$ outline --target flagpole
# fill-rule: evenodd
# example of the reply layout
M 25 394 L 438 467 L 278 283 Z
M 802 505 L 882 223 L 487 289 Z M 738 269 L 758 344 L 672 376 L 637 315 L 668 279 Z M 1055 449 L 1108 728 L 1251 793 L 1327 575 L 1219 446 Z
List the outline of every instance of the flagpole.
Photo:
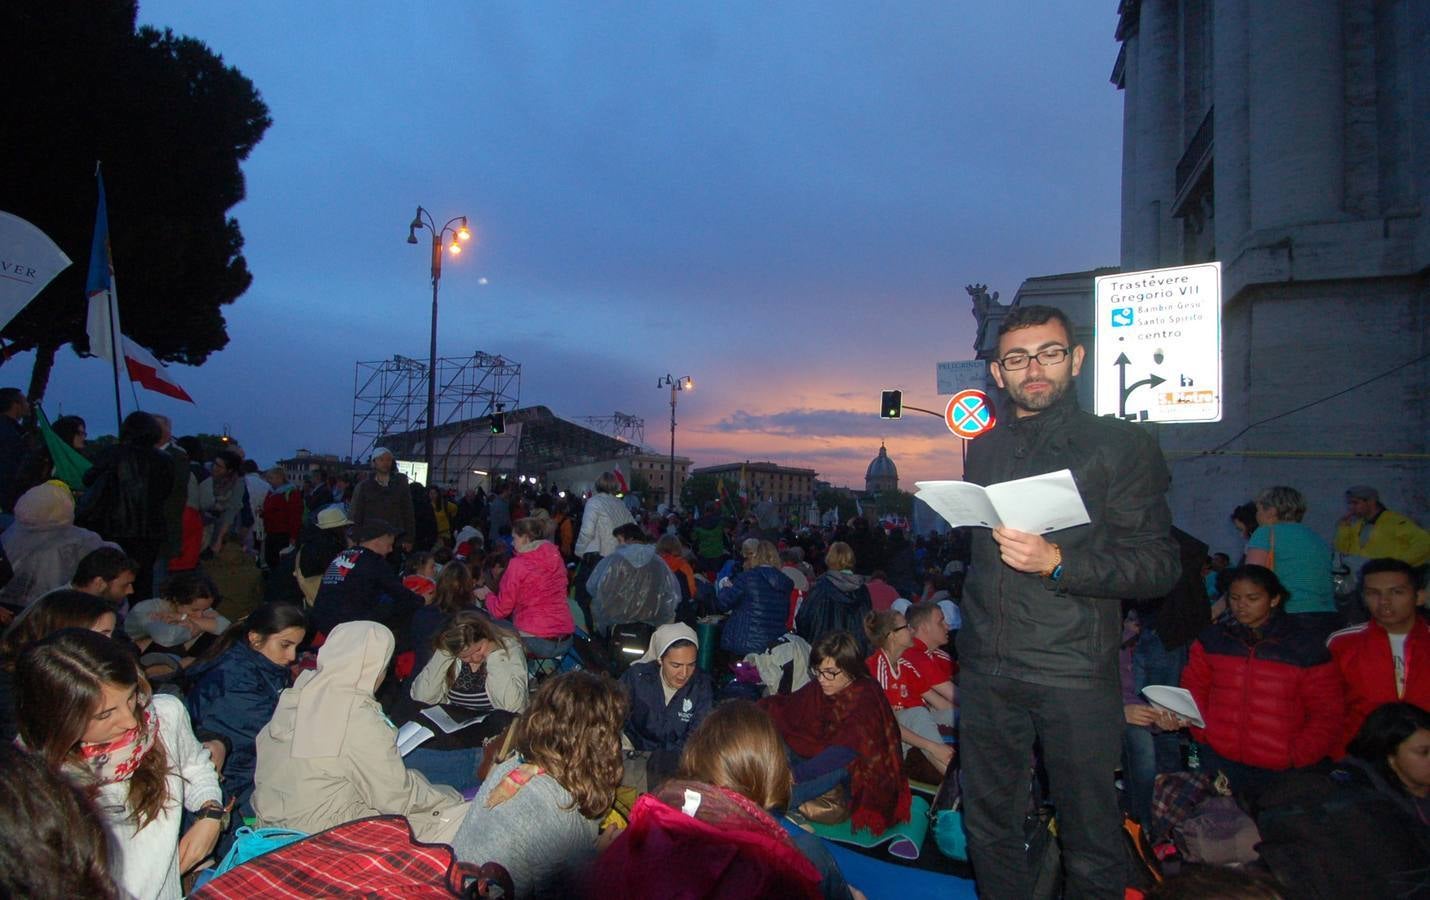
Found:
M 117 288 L 111 258 L 110 271 L 109 311 L 111 340 L 111 351 L 113 355 L 112 373 L 114 380 L 114 392 L 116 408 L 116 436 L 119 435 L 123 420 L 119 369 L 122 358 L 119 346 L 119 325 L 117 313 Z

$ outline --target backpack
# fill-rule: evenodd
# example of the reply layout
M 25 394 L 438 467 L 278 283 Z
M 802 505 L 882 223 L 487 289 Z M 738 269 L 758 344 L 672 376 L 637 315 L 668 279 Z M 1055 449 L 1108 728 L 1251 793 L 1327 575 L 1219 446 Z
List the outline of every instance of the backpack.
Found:
M 510 876 L 501 865 L 491 863 L 478 867 L 456 862 L 450 846 L 416 842 L 405 816 L 385 815 L 352 821 L 269 851 L 218 876 L 188 895 L 195 900 L 250 900 L 254 897 L 296 897 L 432 898 L 510 897 L 515 895 Z

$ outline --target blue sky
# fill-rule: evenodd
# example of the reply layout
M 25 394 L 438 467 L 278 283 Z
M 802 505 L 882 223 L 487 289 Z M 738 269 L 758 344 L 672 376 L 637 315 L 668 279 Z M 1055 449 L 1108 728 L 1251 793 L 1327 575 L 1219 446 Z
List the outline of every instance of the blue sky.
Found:
M 202 367 L 170 369 L 198 400 L 197 408 L 142 394 L 144 407 L 174 415 L 179 433 L 229 428 L 262 463 L 302 448 L 348 452 L 355 361 L 426 355 L 430 296 L 426 248 L 406 245 L 406 226 L 419 202 L 441 217 L 469 215 L 476 246 L 443 270 L 438 342 L 443 356 L 485 350 L 522 363 L 522 405 L 541 403 L 570 418 L 621 411 L 646 416 L 648 440 L 662 448 L 670 408 L 656 376 L 692 374 L 698 389 L 681 397 L 677 450 L 703 464 L 758 458 L 811 467 L 838 483 L 856 483 L 884 437 L 908 488 L 914 479 L 957 476 L 958 442 L 931 416 L 886 423 L 876 418 L 879 389 L 902 386 L 907 403 L 942 407 L 934 392 L 934 363 L 972 356 L 973 319 L 963 284 L 986 281 L 1009 301 L 1023 277 L 1117 264 L 1122 98 L 1107 81 L 1116 53 L 1116 2 L 770 3 L 449 3 L 365 4 L 148 0 L 139 20 L 200 39 L 255 81 L 275 122 L 245 166 L 249 198 L 236 208 L 254 284 L 227 312 L 231 344 Z M 61 352 L 47 402 L 92 418 L 91 434 L 113 429 L 103 363 Z

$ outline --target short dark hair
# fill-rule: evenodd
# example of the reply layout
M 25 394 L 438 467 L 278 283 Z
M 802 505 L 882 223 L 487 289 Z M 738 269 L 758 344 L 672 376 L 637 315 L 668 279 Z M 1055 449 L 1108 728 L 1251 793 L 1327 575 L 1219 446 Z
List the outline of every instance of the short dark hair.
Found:
M 1389 766 L 1388 759 L 1404 741 L 1420 729 L 1430 730 L 1430 713 L 1413 704 L 1405 702 L 1393 702 L 1380 705 L 1368 715 L 1347 747 L 1349 754 L 1372 765 L 1388 784 L 1403 794 L 1405 789 L 1402 781 Z
M 86 585 L 98 578 L 107 582 L 112 581 L 125 571 L 138 575 L 138 563 L 117 547 L 106 546 L 95 549 L 80 560 L 71 583 L 80 586 Z
M 171 576 L 163 585 L 159 595 L 164 599 L 179 605 L 184 605 L 200 598 L 211 598 L 216 606 L 221 597 L 213 581 L 201 571 L 193 570 L 178 573 Z
M 52 431 L 66 444 L 72 444 L 74 438 L 79 431 L 87 429 L 85 420 L 79 416 L 71 415 L 64 415 L 52 422 Z
M 121 424 L 118 439 L 120 443 L 143 447 L 154 447 L 162 437 L 162 428 L 151 414 L 141 411 L 135 411 L 126 416 Z
M 825 660 L 831 661 L 852 680 L 867 676 L 858 642 L 850 631 L 839 630 L 826 633 L 817 639 L 811 648 L 809 659 L 812 667 L 817 668 Z
M 214 454 L 214 460 L 223 462 L 226 468 L 235 474 L 241 474 L 243 460 L 236 452 L 229 450 L 220 450 Z
M 1360 581 L 1363 586 L 1367 575 L 1385 573 L 1400 573 L 1404 575 L 1412 588 L 1418 590 L 1422 583 L 1421 573 L 1413 566 L 1403 560 L 1387 557 L 1383 557 L 1370 560 L 1363 564 L 1359 573 Z
M 1254 501 L 1236 506 L 1228 517 L 1234 522 L 1240 522 L 1248 535 L 1256 531 L 1259 525 L 1256 514 L 1257 510 Z
M 16 403 L 25 399 L 24 394 L 19 388 L 7 387 L 5 388 L 0 388 L 0 412 L 6 412 Z
M 920 627 L 936 613 L 941 613 L 942 609 L 935 602 L 918 602 L 910 605 L 905 611 L 905 619 L 911 630 L 916 630 Z
M 997 334 L 999 338 L 1010 332 L 1024 328 L 1042 325 L 1055 321 L 1063 328 L 1068 338 L 1069 347 L 1077 345 L 1074 329 L 1070 320 L 1064 312 L 1054 307 L 1043 305 L 1012 306 L 1000 325 Z
M 612 535 L 618 539 L 634 543 L 651 543 L 649 536 L 646 532 L 637 525 L 633 523 L 625 523 L 613 529 Z
M 247 459 L 242 461 L 240 468 L 244 474 L 255 474 L 259 472 L 259 466 L 255 460 Z

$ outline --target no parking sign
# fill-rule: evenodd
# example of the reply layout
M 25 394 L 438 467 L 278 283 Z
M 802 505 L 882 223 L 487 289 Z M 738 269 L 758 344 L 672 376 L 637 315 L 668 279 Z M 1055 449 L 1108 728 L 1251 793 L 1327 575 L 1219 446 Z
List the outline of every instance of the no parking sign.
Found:
M 983 391 L 974 389 L 966 389 L 955 394 L 948 403 L 944 416 L 946 425 L 954 435 L 965 440 L 970 440 L 985 433 L 995 427 L 996 419 L 991 402 Z

